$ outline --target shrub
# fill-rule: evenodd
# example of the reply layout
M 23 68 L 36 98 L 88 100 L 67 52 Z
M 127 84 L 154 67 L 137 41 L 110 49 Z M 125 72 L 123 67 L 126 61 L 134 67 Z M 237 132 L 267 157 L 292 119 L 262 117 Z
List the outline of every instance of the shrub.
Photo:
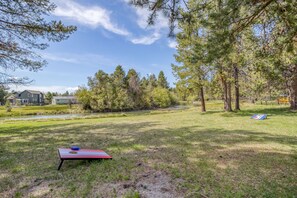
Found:
M 170 93 L 171 101 L 171 105 L 179 105 L 180 103 L 179 104 L 178 96 L 173 92 L 168 92 Z
M 7 112 L 11 112 L 12 108 L 11 104 L 9 100 L 7 100 L 5 104 L 5 107 Z
M 172 98 L 169 91 L 167 89 L 158 87 L 159 88 L 155 88 L 152 93 L 152 97 L 154 105 L 154 106 L 159 107 L 166 108 L 164 107 L 169 107 L 172 103 Z
M 194 105 L 197 104 L 198 99 L 199 100 L 197 95 L 189 95 L 187 98 L 188 105 L 189 104 L 196 106 Z
M 91 98 L 91 94 L 90 91 L 88 91 L 85 87 L 84 89 L 83 87 L 78 90 L 77 90 L 76 94 L 75 94 L 78 100 L 82 106 L 82 107 L 84 110 L 88 110 L 91 109 L 91 103 L 90 105 L 91 101 L 90 102 Z
M 20 100 L 16 100 L 16 106 L 21 106 L 21 101 Z

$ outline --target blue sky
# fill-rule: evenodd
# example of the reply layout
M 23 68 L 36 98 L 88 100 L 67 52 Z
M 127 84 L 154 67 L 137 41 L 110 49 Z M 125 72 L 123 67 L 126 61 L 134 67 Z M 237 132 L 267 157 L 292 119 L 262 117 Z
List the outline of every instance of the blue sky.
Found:
M 57 6 L 56 10 L 51 17 L 62 21 L 66 24 L 72 24 L 77 26 L 78 30 L 67 40 L 57 43 L 51 43 L 49 48 L 39 53 L 48 61 L 48 65 L 39 72 L 17 71 L 13 75 L 20 76 L 27 76 L 34 81 L 30 86 L 24 87 L 11 87 L 16 90 L 31 89 L 35 89 L 43 91 L 53 91 L 62 92 L 75 90 L 78 86 L 87 84 L 87 76 L 93 76 L 100 68 L 108 73 L 113 72 L 117 65 L 122 65 L 127 72 L 129 68 L 134 68 L 143 76 L 151 73 L 158 74 L 160 70 L 163 70 L 172 87 L 175 80 L 171 70 L 171 63 L 174 63 L 175 41 L 167 37 L 168 33 L 168 21 L 161 14 L 153 27 L 148 27 L 146 22 L 149 11 L 133 7 L 126 2 L 129 0 L 54 0 Z

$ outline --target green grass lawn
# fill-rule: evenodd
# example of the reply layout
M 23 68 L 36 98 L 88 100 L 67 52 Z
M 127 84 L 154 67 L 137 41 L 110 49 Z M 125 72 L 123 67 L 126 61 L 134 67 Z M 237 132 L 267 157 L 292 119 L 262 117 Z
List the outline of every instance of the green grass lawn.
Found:
M 69 105 L 46 105 L 44 106 L 29 106 L 13 107 L 11 112 L 7 112 L 4 106 L 0 106 L 0 117 L 17 116 L 35 115 L 54 114 L 66 114 L 71 113 L 77 111 L 77 105 L 72 105 L 72 108 L 69 107 Z
M 220 111 L 221 106 L 214 105 L 208 108 L 212 110 L 206 113 L 200 113 L 198 107 L 185 110 L 159 111 L 136 113 L 128 113 L 121 117 L 82 119 L 71 120 L 23 121 L 0 121 L 0 197 L 140 197 L 278 197 L 297 197 L 297 113 L 291 112 L 287 108 L 276 106 L 259 106 L 245 105 L 240 112 L 228 113 Z M 84 148 L 102 149 L 113 156 L 114 160 L 98 161 L 65 161 L 61 171 L 56 170 L 59 162 L 56 148 L 78 145 Z M 258 113 L 268 113 L 268 120 L 260 121 L 250 119 L 251 114 Z

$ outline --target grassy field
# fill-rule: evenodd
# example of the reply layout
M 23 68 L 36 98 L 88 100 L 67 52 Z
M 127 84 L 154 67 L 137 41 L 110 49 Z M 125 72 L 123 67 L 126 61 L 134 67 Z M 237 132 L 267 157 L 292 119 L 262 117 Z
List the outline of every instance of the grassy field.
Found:
M 55 114 L 66 114 L 71 113 L 77 111 L 77 107 L 76 105 L 72 105 L 72 108 L 69 108 L 69 105 L 48 105 L 44 106 L 29 106 L 13 107 L 11 112 L 7 112 L 4 106 L 0 106 L 0 117 L 17 116 L 36 115 Z
M 206 113 L 200 113 L 198 109 L 192 108 L 186 110 L 158 111 L 125 114 L 121 117 L 99 118 L 70 120 L 24 121 L 0 121 L 0 197 L 153 197 L 281 197 L 297 197 L 297 114 L 283 107 L 273 106 L 255 106 L 245 105 L 241 112 L 226 113 L 221 111 L 222 104 L 218 103 L 207 108 L 213 109 Z M 102 149 L 113 156 L 114 160 L 100 161 L 66 161 L 60 171 L 56 170 L 59 162 L 56 148 L 78 145 L 84 148 L 93 148 Z M 255 113 L 268 113 L 268 119 L 263 121 L 251 120 L 250 116 Z

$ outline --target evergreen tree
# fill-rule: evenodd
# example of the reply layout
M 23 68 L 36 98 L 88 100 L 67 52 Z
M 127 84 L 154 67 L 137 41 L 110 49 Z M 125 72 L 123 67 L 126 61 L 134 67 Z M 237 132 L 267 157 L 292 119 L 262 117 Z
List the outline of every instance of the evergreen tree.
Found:
M 167 80 L 163 71 L 160 71 L 158 76 L 158 80 L 157 83 L 159 87 L 163 88 L 168 89 L 169 87 Z
M 134 69 L 130 69 L 125 76 L 125 72 L 121 66 L 117 66 L 114 72 L 110 75 L 101 70 L 96 73 L 94 77 L 88 77 L 88 88 L 84 87 L 80 87 L 76 94 L 78 100 L 82 105 L 83 109 L 90 109 L 96 111 L 114 111 L 131 110 L 144 109 L 152 107 L 166 107 L 174 103 L 168 89 L 159 87 L 159 89 L 154 92 L 157 86 L 157 81 L 154 75 L 150 77 L 150 81 L 145 78 L 140 79 L 139 75 Z M 165 80 L 167 78 L 164 76 Z M 164 99 L 161 98 L 164 96 Z
M 55 5 L 48 0 L 16 0 L 10 1 L 4 0 L 0 0 L 0 68 L 6 71 L 20 69 L 27 69 L 31 71 L 36 71 L 42 68 L 47 63 L 36 54 L 36 50 L 43 50 L 49 46 L 45 41 L 59 42 L 68 38 L 68 36 L 76 30 L 76 27 L 72 26 L 66 26 L 60 21 L 49 21 L 47 16 L 55 9 Z M 20 84 L 28 82 L 26 78 L 13 78 L 6 72 L 0 72 L 0 85 L 12 83 Z
M 147 78 L 143 77 L 140 82 L 142 89 L 144 89 L 148 86 L 149 82 L 148 82 Z
M 148 87 L 151 91 L 158 86 L 158 83 L 155 75 L 154 74 L 150 74 L 148 77 Z
M 63 96 L 69 96 L 70 95 L 69 91 L 66 91 L 66 92 L 61 95 Z
M 297 2 L 284 0 L 278 1 L 269 0 L 265 1 L 257 1 L 211 0 L 207 1 L 193 0 L 183 1 L 175 0 L 161 1 L 137 1 L 133 3 L 137 6 L 143 6 L 150 9 L 151 14 L 148 20 L 149 24 L 154 24 L 158 11 L 164 11 L 171 25 L 170 33 L 173 32 L 174 25 L 176 20 L 180 23 L 187 21 L 195 21 L 203 26 L 207 31 L 207 37 L 205 49 L 207 49 L 206 58 L 214 68 L 221 81 L 224 96 L 225 110 L 231 111 L 231 88 L 233 83 L 235 84 L 236 108 L 239 109 L 239 76 L 241 65 L 232 59 L 232 55 L 241 44 L 237 43 L 238 37 L 240 39 L 246 30 L 252 30 L 254 35 L 260 38 L 257 47 L 248 52 L 256 55 L 258 60 L 255 61 L 257 65 L 256 70 L 264 73 L 269 82 L 277 81 L 286 84 L 290 97 L 290 104 L 292 109 L 297 109 L 297 63 L 296 59 L 297 51 L 296 39 L 297 31 L 296 27 L 297 15 Z
M 126 82 L 126 76 L 125 72 L 122 67 L 121 65 L 117 66 L 113 74 L 111 75 L 112 81 L 111 83 L 113 87 L 113 92 L 114 96 L 113 101 L 114 99 L 114 105 L 113 109 L 116 110 L 122 110 L 129 109 L 131 105 L 129 104 L 129 100 L 127 87 Z
M 90 76 L 88 84 L 90 88 L 91 94 L 90 105 L 92 109 L 100 111 L 105 111 L 109 109 L 111 101 L 109 99 L 113 97 L 111 97 L 112 93 L 110 93 L 110 90 L 108 86 L 110 85 L 109 82 L 110 78 L 109 78 L 108 74 L 101 70 L 99 70 L 92 79 Z
M 206 64 L 205 55 L 205 47 L 204 49 L 205 41 L 205 35 L 202 25 L 196 21 L 190 19 L 179 23 L 179 27 L 181 31 L 177 36 L 177 42 L 178 44 L 177 49 L 177 53 L 175 56 L 176 61 L 183 65 L 172 65 L 173 72 L 179 80 L 181 85 L 186 86 L 191 92 L 195 93 L 199 92 L 200 99 L 201 103 L 201 111 L 205 113 L 206 109 L 204 95 L 204 86 L 206 79 L 206 75 L 209 69 Z M 181 13 L 186 15 L 188 13 Z
M 153 88 L 151 87 L 149 87 L 149 80 L 145 77 L 143 77 L 140 82 L 142 93 L 143 91 L 142 98 L 143 102 L 142 103 L 142 108 L 150 108 L 152 106 L 152 102 L 151 93 Z
M 49 105 L 50 104 L 52 103 L 53 95 L 51 92 L 47 92 L 45 95 L 45 99 Z
M 139 76 L 135 70 L 134 69 L 130 69 L 128 72 L 127 76 L 128 90 L 130 101 L 131 104 L 137 109 L 142 108 L 144 107 L 143 100 L 143 93 L 140 81 Z
M 176 84 L 176 88 L 175 89 L 177 95 L 179 99 L 179 100 L 184 101 L 186 101 L 189 96 L 190 92 L 189 93 L 189 89 L 184 81 L 179 80 Z

